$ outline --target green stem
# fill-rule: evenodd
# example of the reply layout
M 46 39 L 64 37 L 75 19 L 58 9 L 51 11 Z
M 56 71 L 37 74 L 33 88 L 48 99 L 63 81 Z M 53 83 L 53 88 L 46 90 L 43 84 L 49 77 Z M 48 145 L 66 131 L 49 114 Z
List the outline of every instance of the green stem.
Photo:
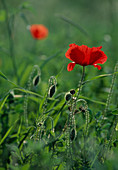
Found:
M 8 11 L 5 0 L 1 0 L 3 6 L 6 13 L 6 23 L 8 32 L 9 40 L 9 47 L 10 55 L 13 67 L 14 71 L 14 75 L 16 76 L 18 83 L 19 81 L 17 70 L 15 58 L 14 51 L 14 43 L 12 35 L 13 37 L 12 32 L 12 30 L 10 26 L 8 14 Z
M 81 86 L 82 86 L 85 75 L 85 66 L 83 66 L 82 76 L 79 84 L 78 87 L 79 88 L 77 96 L 79 96 L 81 90 Z
M 118 75 L 114 74 L 113 73 L 112 80 L 110 88 L 110 91 L 107 98 L 106 105 L 105 109 L 103 113 L 103 119 L 104 121 L 104 116 L 105 118 L 107 112 L 109 108 L 110 102 L 111 104 L 111 99 L 113 92 L 115 84 L 116 78 L 116 76 Z M 117 72 L 118 68 L 118 62 L 117 62 L 114 69 L 114 73 Z

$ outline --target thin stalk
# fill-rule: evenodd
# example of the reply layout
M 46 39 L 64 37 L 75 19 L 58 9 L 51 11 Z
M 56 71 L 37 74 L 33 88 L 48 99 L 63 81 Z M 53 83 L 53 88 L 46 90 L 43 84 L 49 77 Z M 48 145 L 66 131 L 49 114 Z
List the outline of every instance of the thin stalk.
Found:
M 82 75 L 81 79 L 78 86 L 79 90 L 78 91 L 77 96 L 79 96 L 81 90 L 81 86 L 82 86 L 85 75 L 85 66 L 83 66 Z
M 88 124 L 88 111 L 86 114 L 86 125 L 85 134 L 83 134 L 84 140 L 84 146 L 83 150 L 84 158 L 84 164 L 86 161 L 86 142 L 87 138 Z M 81 87 L 83 83 L 85 75 L 85 66 L 83 66 L 82 75 L 81 79 L 78 86 L 79 89 L 77 94 L 77 98 L 78 98 L 81 90 Z
M 19 80 L 17 70 L 15 58 L 14 51 L 14 43 L 12 35 L 13 37 L 12 32 L 12 30 L 10 26 L 8 14 L 8 11 L 5 0 L 1 0 L 3 7 L 6 13 L 6 24 L 8 32 L 9 42 L 9 51 L 12 63 L 14 72 L 14 74 L 16 77 L 19 84 Z
M 116 116 L 115 115 L 113 123 L 113 127 L 111 131 L 108 144 L 107 149 L 109 149 L 111 147 L 111 143 L 115 132 L 116 124 L 117 126 L 118 117 Z
M 107 112 L 109 108 L 110 102 L 111 104 L 111 99 L 113 92 L 116 78 L 116 74 L 113 74 L 112 80 L 109 93 L 107 98 L 106 105 L 105 109 L 103 113 L 103 120 L 104 118 L 105 117 Z M 118 66 L 118 62 L 117 62 L 114 69 L 114 73 L 117 72 Z

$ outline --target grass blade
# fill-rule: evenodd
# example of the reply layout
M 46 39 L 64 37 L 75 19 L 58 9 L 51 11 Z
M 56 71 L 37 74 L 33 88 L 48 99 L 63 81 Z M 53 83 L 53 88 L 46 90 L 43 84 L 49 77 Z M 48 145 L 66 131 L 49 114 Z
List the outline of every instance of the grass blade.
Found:
M 94 103 L 102 105 L 106 105 L 106 103 L 99 101 L 93 100 L 87 97 L 83 96 L 80 95 L 80 98 L 90 101 Z
M 62 51 L 60 51 L 58 52 L 52 56 L 48 57 L 43 63 L 40 67 L 41 70 L 50 60 L 59 55 Z
M 83 29 L 80 25 L 73 22 L 73 21 L 69 19 L 64 16 L 58 16 L 59 18 L 70 24 L 75 27 L 81 32 L 82 32 L 84 35 L 89 36 L 87 32 L 86 33 L 85 29 Z
M 37 93 L 27 90 L 23 88 L 15 88 L 12 90 L 17 90 L 22 92 L 25 93 L 26 93 L 37 96 L 41 98 L 43 98 L 43 96 L 42 96 Z
M 3 99 L 1 102 L 0 107 L 0 111 L 1 111 L 9 95 L 8 93 Z
M 0 70 L 0 76 L 6 80 L 8 80 L 8 79 Z
M 1 138 L 0 145 L 1 145 L 8 136 L 16 123 L 17 123 L 19 119 L 17 120 L 16 120 L 14 124 L 10 127 L 2 139 Z
M 84 82 L 83 81 L 83 85 L 93 80 L 95 80 L 101 78 L 107 77 L 111 76 L 115 74 L 118 74 L 118 72 L 116 72 L 109 74 L 105 74 L 97 76 L 94 77 Z

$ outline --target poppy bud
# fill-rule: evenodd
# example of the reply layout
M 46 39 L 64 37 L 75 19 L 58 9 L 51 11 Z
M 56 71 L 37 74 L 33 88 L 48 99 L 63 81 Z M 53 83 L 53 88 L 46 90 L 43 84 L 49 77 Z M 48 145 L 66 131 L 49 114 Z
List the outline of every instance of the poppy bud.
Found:
M 70 93 L 66 93 L 65 97 L 66 101 L 72 100 L 71 99 L 72 95 Z
M 81 107 L 80 105 L 79 110 L 82 111 L 82 106 Z
M 84 107 L 80 106 L 79 109 L 82 113 L 85 113 L 86 109 L 85 111 Z
M 80 111 L 76 109 L 74 113 L 75 114 L 79 112 Z
M 69 105 L 68 110 L 71 111 L 71 107 Z
M 36 124 L 38 125 L 36 126 L 40 126 L 38 127 L 42 126 L 43 123 L 41 122 Z
M 72 129 L 72 130 L 70 134 L 70 139 L 73 141 L 74 140 L 76 135 L 75 130 L 76 129 Z
M 56 90 L 56 86 L 54 85 L 52 85 L 49 90 L 49 97 L 51 98 L 54 94 Z
M 70 92 L 73 96 L 75 94 L 75 90 L 73 89 L 71 89 Z
M 36 86 L 39 84 L 40 80 L 40 76 L 38 75 L 36 75 L 33 80 L 33 85 Z
M 86 110 L 83 108 L 82 111 L 82 113 L 85 113 Z

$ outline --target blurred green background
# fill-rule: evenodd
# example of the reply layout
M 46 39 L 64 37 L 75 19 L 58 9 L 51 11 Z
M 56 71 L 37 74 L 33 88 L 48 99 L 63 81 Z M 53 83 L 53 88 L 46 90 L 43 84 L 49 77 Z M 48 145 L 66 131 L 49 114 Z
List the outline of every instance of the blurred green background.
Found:
M 67 65 L 70 61 L 65 57 L 65 53 L 67 50 L 69 44 L 74 43 L 81 45 L 83 44 L 92 47 L 103 46 L 102 50 L 103 50 L 108 57 L 107 62 L 102 66 L 102 70 L 99 71 L 95 68 L 91 66 L 86 66 L 86 80 L 90 78 L 101 74 L 112 73 L 118 56 L 118 40 L 117 42 L 118 34 L 118 0 L 92 0 L 88 1 L 84 0 L 39 0 L 32 0 L 24 1 L 10 0 L 6 2 L 8 13 L 9 18 L 11 21 L 11 25 L 14 16 L 14 20 L 13 31 L 13 37 L 15 54 L 16 64 L 18 69 L 18 73 L 20 81 L 20 86 L 25 87 L 27 83 L 29 75 L 32 69 L 33 65 L 38 65 L 41 69 L 41 77 L 42 81 L 38 90 L 40 94 L 44 94 L 47 87 L 47 83 L 50 76 L 54 75 L 55 76 L 59 74 L 57 81 L 58 81 L 58 92 L 66 92 L 73 88 L 77 88 L 78 83 L 81 77 L 82 67 L 77 65 L 72 72 L 67 72 Z M 14 76 L 11 60 L 9 56 L 9 45 L 8 32 L 6 27 L 5 18 L 5 12 L 2 4 L 0 0 L 0 70 L 11 80 L 15 82 L 16 80 Z M 111 77 L 89 83 L 83 90 L 83 94 L 92 99 L 97 99 L 105 102 L 111 81 Z M 49 30 L 49 36 L 44 40 L 34 40 L 26 27 L 31 24 L 44 24 Z M 4 80 L 0 79 L 0 97 L 3 97 L 6 92 L 12 87 Z M 60 17 L 64 17 L 71 20 L 74 23 L 80 26 L 87 34 L 87 35 L 73 25 L 68 22 L 66 22 Z
M 4 142 L 0 152 L 2 160 L 2 165 L 6 166 L 5 163 L 9 161 L 5 158 L 10 157 L 7 155 L 9 151 L 8 147 L 19 142 L 23 142 L 24 133 L 30 136 L 26 126 L 21 122 L 23 117 L 25 121 L 25 108 L 27 113 L 29 121 L 29 125 L 37 127 L 38 116 L 41 116 L 43 105 L 49 110 L 54 108 L 54 114 L 52 111 L 52 118 L 57 119 L 55 131 L 56 135 L 60 133 L 66 122 L 69 111 L 68 106 L 63 103 L 65 102 L 64 95 L 71 89 L 76 89 L 81 78 L 82 70 L 82 66 L 76 65 L 73 71 L 69 72 L 67 70 L 67 66 L 70 61 L 65 56 L 65 52 L 69 49 L 69 44 L 74 43 L 80 45 L 84 44 L 90 47 L 94 47 L 103 46 L 102 50 L 108 57 L 107 62 L 102 65 L 102 69 L 98 70 L 92 66 L 86 66 L 85 80 L 87 80 L 98 75 L 113 73 L 115 65 L 117 61 L 118 55 L 118 0 L 72 0 L 12 0 L 0 0 L 0 71 L 6 75 L 8 79 L 22 87 L 44 96 L 49 84 L 48 81 L 51 76 L 56 76 L 57 80 L 57 88 L 56 93 L 52 101 L 48 101 L 50 105 L 45 106 L 47 103 L 40 98 L 32 95 L 27 95 L 19 91 L 15 91 L 15 94 L 22 95 L 20 98 L 16 97 L 14 98 L 10 96 L 7 100 L 2 100 L 7 92 L 14 87 L 12 84 L 0 77 L 0 103 L 1 101 L 0 109 L 2 108 L 0 116 L 0 128 L 1 140 L 9 128 L 13 128 L 12 133 L 13 135 L 17 135 L 16 137 L 10 136 Z M 111 76 L 91 81 L 83 86 L 81 95 L 87 97 L 86 102 L 87 101 L 90 119 L 94 120 L 94 126 L 89 129 L 98 140 L 100 135 L 94 134 L 94 128 L 99 127 L 102 135 L 98 144 L 101 145 L 101 140 L 105 138 L 106 134 L 103 128 L 102 132 L 101 124 L 98 122 L 102 120 L 102 116 L 112 80 L 112 76 Z M 49 34 L 47 38 L 43 40 L 39 40 L 33 39 L 27 26 L 33 24 L 43 24 L 48 28 Z M 9 25 L 12 33 L 11 37 L 13 45 L 14 54 L 18 72 L 19 82 L 17 82 L 14 72 L 9 49 L 9 39 L 7 23 L 7 16 L 9 21 Z M 112 115 L 117 116 L 118 100 L 118 87 L 117 89 L 118 80 L 116 79 L 114 90 L 110 104 L 110 110 Z M 29 83 L 29 77 L 31 77 L 31 73 L 34 65 L 39 65 L 41 72 L 41 83 L 36 87 L 34 87 L 32 81 Z M 81 114 L 76 114 L 76 120 L 78 136 L 79 141 L 81 141 L 84 119 Z M 118 153 L 116 152 L 114 157 L 108 159 L 106 163 L 106 167 L 110 167 L 109 170 L 113 164 L 115 169 L 117 168 L 117 157 Z M 107 119 L 108 123 L 110 122 L 110 128 L 115 127 L 114 123 L 108 111 Z M 90 142 L 90 147 L 86 147 L 91 151 L 91 147 L 94 153 L 94 146 L 91 145 L 91 139 Z M 81 150 L 78 146 L 75 153 L 75 157 Z M 105 167 L 101 167 L 96 164 L 96 169 L 105 169 Z M 50 165 L 50 157 L 48 153 L 48 166 Z M 47 132 L 49 130 L 47 124 L 50 126 L 47 121 L 46 127 Z M 104 104 L 96 103 L 96 101 L 105 102 Z M 5 1 L 7 13 L 6 12 L 3 3 Z M 27 145 L 32 151 L 33 146 Z M 99 150 L 98 145 L 95 145 L 95 149 Z M 32 85 L 30 89 L 28 89 L 28 84 Z M 96 151 L 95 158 L 99 155 Z M 79 109 L 81 101 L 77 107 Z M 109 136 L 111 134 L 108 127 Z M 116 109 L 115 114 L 112 110 Z M 79 142 L 77 143 L 80 145 L 83 143 Z M 40 160 L 42 163 L 42 154 Z M 39 164 L 39 155 L 37 161 Z M 18 123 L 14 123 L 18 119 Z M 59 101 L 54 100 L 59 98 Z M 117 134 L 114 138 L 117 139 Z M 44 150 L 42 153 L 45 155 Z

